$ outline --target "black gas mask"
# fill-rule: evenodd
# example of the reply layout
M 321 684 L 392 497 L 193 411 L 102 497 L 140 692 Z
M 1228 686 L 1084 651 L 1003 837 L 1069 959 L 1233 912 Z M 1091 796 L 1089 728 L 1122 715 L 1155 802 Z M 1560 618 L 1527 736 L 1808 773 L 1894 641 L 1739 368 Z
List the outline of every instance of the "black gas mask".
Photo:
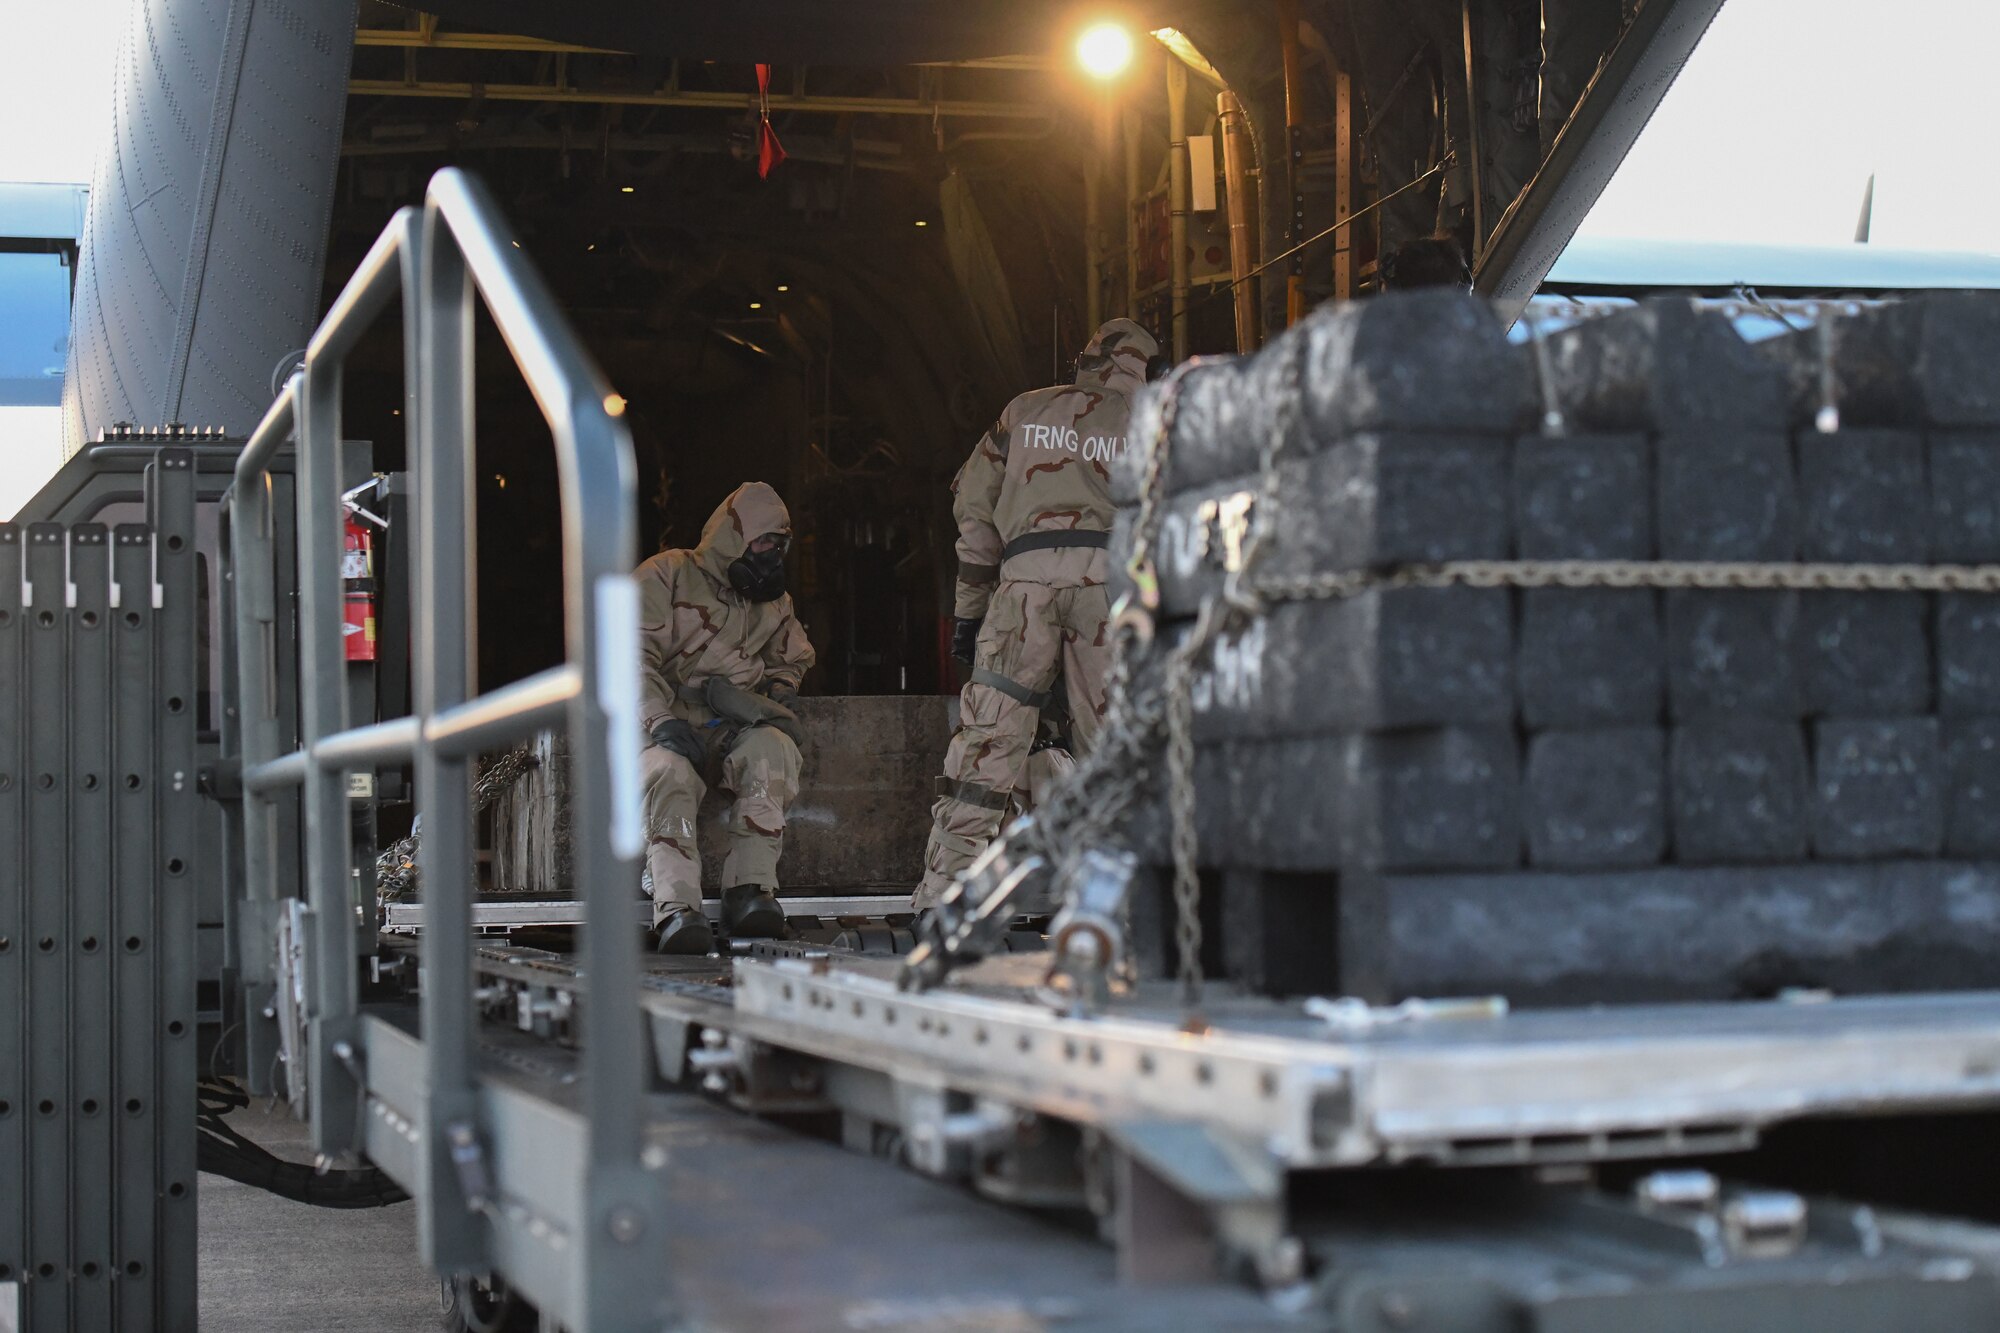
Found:
M 727 567 L 727 575 L 732 588 L 747 599 L 756 602 L 774 601 L 785 594 L 786 586 L 784 562 L 789 539 L 778 534 L 766 550 L 747 550 Z

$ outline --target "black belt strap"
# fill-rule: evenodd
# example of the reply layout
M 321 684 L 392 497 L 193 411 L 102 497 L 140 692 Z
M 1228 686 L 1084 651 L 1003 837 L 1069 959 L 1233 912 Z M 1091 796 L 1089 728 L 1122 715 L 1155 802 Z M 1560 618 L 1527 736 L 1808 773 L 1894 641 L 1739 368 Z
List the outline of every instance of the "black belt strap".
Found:
M 999 578 L 1000 571 L 997 565 L 992 566 L 971 564 L 961 561 L 958 568 L 958 580 L 966 585 L 975 587 L 996 584 Z
M 1002 562 L 1017 555 L 1038 550 L 1074 548 L 1108 549 L 1110 539 L 1109 532 L 1089 530 L 1065 530 L 1027 533 L 1007 543 L 1002 552 Z
M 1008 807 L 1010 795 L 970 781 L 957 781 L 939 776 L 935 782 L 935 793 L 938 797 L 951 799 L 975 807 L 1004 812 Z
M 1035 691 L 997 672 L 982 667 L 974 669 L 970 676 L 970 683 L 990 687 L 1027 706 L 1038 710 L 1047 706 L 1050 700 L 1050 693 Z

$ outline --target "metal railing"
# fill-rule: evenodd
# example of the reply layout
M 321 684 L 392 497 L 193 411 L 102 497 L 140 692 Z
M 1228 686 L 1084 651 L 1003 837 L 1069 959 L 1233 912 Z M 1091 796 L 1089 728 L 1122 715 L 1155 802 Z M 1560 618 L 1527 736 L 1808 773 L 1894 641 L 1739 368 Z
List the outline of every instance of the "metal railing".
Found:
M 418 1196 L 427 1256 L 442 1272 L 487 1272 L 504 1219 L 479 1182 L 493 1171 L 487 1096 L 477 1070 L 472 907 L 474 869 L 471 776 L 476 755 L 554 727 L 565 730 L 572 758 L 576 876 L 587 919 L 616 924 L 586 933 L 582 957 L 595 994 L 632 995 L 638 983 L 638 931 L 631 926 L 642 844 L 638 766 L 638 600 L 634 582 L 636 474 L 622 408 L 476 179 L 450 168 L 432 178 L 423 209 L 397 213 L 313 335 L 304 360 L 252 436 L 237 465 L 231 526 L 243 767 L 246 892 L 272 902 L 279 895 L 276 804 L 290 788 L 304 787 L 309 1045 L 305 1074 L 317 1151 L 335 1158 L 358 1152 L 365 1138 L 367 1030 L 357 1006 L 357 923 L 345 772 L 413 762 L 423 837 L 419 855 L 427 917 L 421 1019 L 427 1112 L 418 1128 Z M 483 696 L 475 693 L 473 365 L 475 297 L 484 303 L 553 433 L 560 487 L 566 651 L 563 664 Z M 361 337 L 401 294 L 409 466 L 415 481 L 411 717 L 350 727 L 342 645 L 340 449 L 343 365 Z M 638 1271 L 633 1240 L 651 1231 L 659 1202 L 639 1159 L 646 1072 L 639 1007 L 617 1002 L 585 1006 L 582 1104 L 585 1216 L 578 1218 L 578 1301 L 630 1309 Z M 272 590 L 273 547 L 267 471 L 287 438 L 297 442 L 301 748 L 280 754 L 275 681 L 279 619 Z

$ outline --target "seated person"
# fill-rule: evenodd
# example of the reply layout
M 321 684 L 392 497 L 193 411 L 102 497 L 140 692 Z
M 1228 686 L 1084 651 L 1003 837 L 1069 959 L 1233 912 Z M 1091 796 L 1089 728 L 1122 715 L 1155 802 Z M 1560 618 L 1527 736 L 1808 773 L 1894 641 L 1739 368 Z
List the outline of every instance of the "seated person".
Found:
M 708 782 L 717 781 L 735 797 L 726 822 L 730 844 L 724 866 L 720 916 L 724 930 L 735 937 L 780 938 L 787 920 L 775 894 L 787 809 L 799 792 L 802 766 L 797 719 L 788 707 L 815 655 L 785 589 L 784 559 L 791 537 L 788 510 L 771 486 L 753 481 L 736 489 L 709 518 L 697 548 L 665 550 L 640 566 L 643 724 L 651 740 L 642 761 L 647 829 L 647 869 L 651 879 L 657 947 L 661 953 L 706 954 L 716 945 L 702 907 L 701 867 L 696 840 L 696 818 Z

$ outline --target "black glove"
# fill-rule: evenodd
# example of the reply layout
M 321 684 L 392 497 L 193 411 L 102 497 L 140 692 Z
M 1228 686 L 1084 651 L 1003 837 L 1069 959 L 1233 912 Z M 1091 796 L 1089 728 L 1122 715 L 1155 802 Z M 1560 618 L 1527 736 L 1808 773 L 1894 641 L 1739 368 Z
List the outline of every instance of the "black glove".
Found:
M 698 769 L 702 767 L 705 758 L 703 748 L 693 726 L 681 718 L 667 718 L 658 723 L 651 732 L 652 741 L 659 747 L 682 756 Z
M 782 704 L 733 684 L 719 675 L 708 679 L 703 686 L 704 700 L 709 708 L 723 718 L 743 726 L 770 725 L 788 736 L 797 744 L 803 744 L 803 731 L 796 715 Z
M 955 619 L 952 638 L 951 657 L 968 666 L 972 666 L 975 661 L 977 640 L 983 623 L 983 618 L 968 618 L 960 617 Z

